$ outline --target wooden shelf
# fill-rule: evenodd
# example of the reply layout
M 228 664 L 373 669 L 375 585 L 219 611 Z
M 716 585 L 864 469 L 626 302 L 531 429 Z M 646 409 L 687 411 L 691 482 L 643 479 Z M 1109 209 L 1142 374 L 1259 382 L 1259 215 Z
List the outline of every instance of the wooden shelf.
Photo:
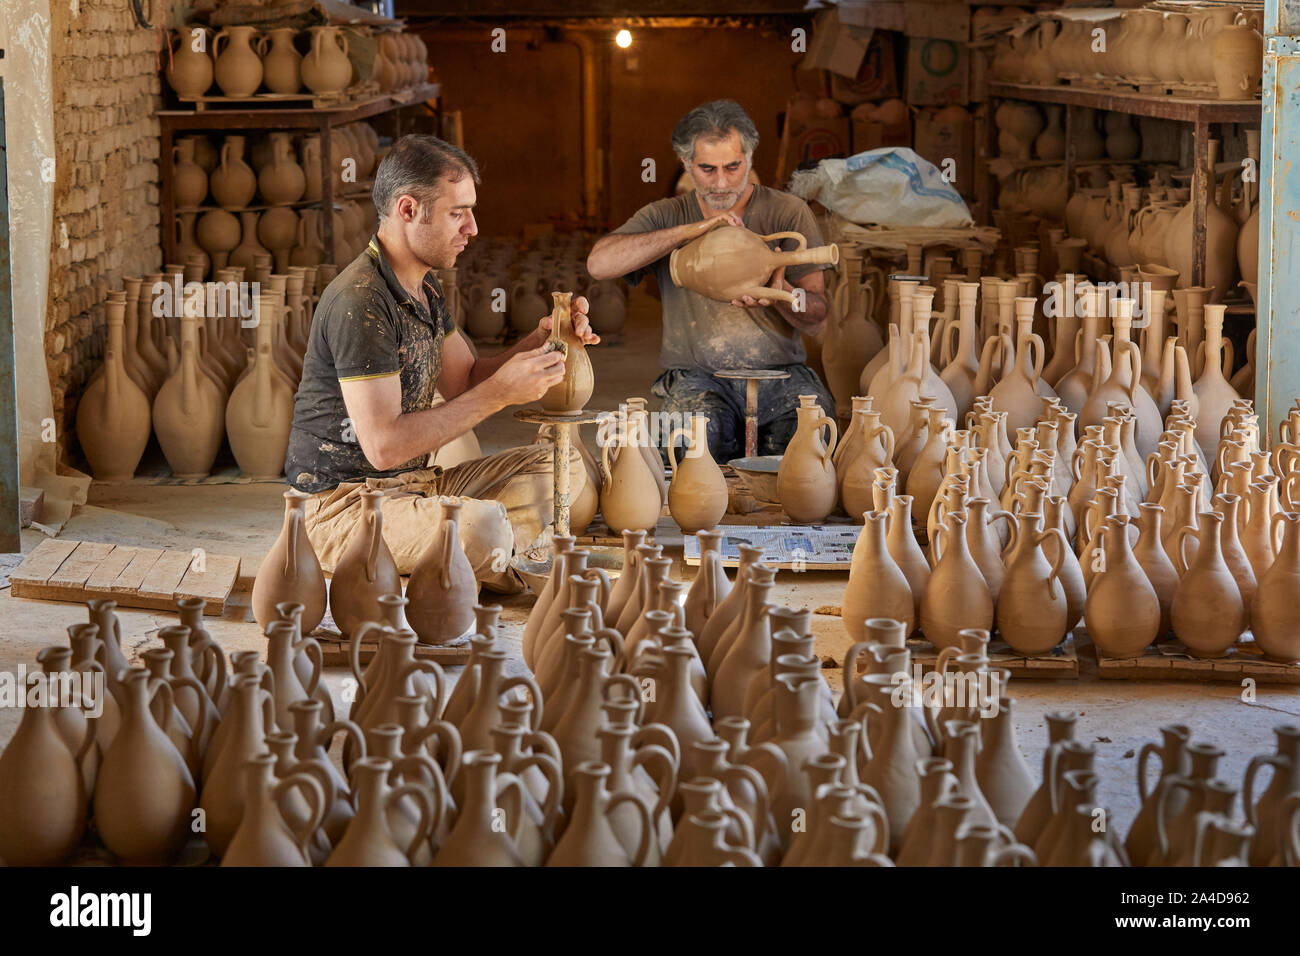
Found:
M 1260 123 L 1262 115 L 1262 103 L 1257 100 L 1230 101 L 1201 99 L 1067 86 L 1047 86 L 994 82 L 989 84 L 990 96 L 1127 113 L 1134 115 L 1193 123 Z

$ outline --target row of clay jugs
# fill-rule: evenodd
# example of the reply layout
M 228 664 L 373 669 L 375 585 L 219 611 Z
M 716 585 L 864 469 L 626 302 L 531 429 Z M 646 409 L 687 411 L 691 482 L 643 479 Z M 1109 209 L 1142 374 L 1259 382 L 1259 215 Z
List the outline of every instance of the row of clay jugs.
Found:
M 716 526 L 726 513 L 729 498 L 726 480 L 710 452 L 707 437 L 709 417 L 692 413 L 687 427 L 675 429 L 668 438 L 668 452 L 672 473 L 668 496 L 669 511 L 684 533 L 693 533 Z M 676 439 L 684 435 L 688 440 L 687 450 L 679 463 L 676 448 Z
M 836 422 L 824 414 L 815 395 L 800 395 L 797 411 L 798 425 L 782 457 L 777 476 L 777 487 L 783 510 L 797 523 L 810 524 L 822 521 L 834 508 L 837 490 L 836 474 L 832 454 L 838 435 Z M 829 440 L 822 439 L 823 428 L 830 428 Z

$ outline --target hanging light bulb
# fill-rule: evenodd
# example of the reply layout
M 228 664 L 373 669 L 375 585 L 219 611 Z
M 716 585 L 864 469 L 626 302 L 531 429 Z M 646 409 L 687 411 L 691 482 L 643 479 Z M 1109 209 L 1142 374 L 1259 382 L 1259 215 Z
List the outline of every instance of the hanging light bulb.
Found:
M 621 29 L 616 33 L 615 42 L 618 47 L 625 49 L 630 47 L 632 43 L 632 36 L 629 30 L 625 29 Z

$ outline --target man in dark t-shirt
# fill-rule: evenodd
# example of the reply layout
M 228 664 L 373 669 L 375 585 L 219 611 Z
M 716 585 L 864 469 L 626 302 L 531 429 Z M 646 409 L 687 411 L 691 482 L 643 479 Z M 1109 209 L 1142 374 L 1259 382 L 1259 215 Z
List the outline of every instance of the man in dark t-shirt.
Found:
M 594 246 L 586 263 L 593 279 L 622 276 L 635 285 L 647 274 L 657 277 L 661 294 L 663 335 L 660 359 L 662 373 L 652 387 L 667 413 L 707 415 L 710 453 L 721 462 L 744 453 L 745 381 L 716 377 L 724 369 L 777 369 L 789 372 L 789 379 L 759 382 L 758 453 L 781 454 L 795 430 L 799 395 L 815 394 L 826 415 L 835 416 L 834 399 L 817 374 L 807 367 L 800 333 L 814 336 L 821 333 L 827 308 L 821 265 L 799 265 L 776 271 L 769 286 L 786 291 L 803 289 L 803 309 L 781 301 L 748 297 L 722 303 L 673 283 L 669 269 L 670 252 L 722 223 L 744 227 L 763 236 L 785 231 L 801 233 L 810 247 L 822 244 L 819 231 L 809 207 L 798 197 L 750 182 L 753 152 L 759 138 L 754 124 L 737 103 L 722 99 L 693 109 L 675 126 L 672 146 L 691 177 L 693 190 L 648 204 Z M 795 249 L 795 240 L 785 238 L 780 248 Z
M 397 141 L 377 169 L 373 195 L 381 223 L 366 250 L 340 272 L 323 292 L 314 314 L 284 467 L 289 485 L 312 496 L 306 507 L 305 526 L 323 567 L 332 569 L 348 543 L 367 488 L 383 491 L 384 537 L 401 573 L 409 573 L 425 550 L 441 517 L 440 496 L 461 496 L 460 537 L 478 579 L 505 591 L 518 588 L 507 562 L 514 550 L 531 545 L 551 521 L 552 470 L 550 445 L 536 444 L 465 462 L 448 469 L 425 467 L 430 455 L 503 409 L 537 400 L 564 376 L 564 353 L 546 350 L 551 316 L 539 317 L 539 327 L 503 354 L 476 359 L 454 325 L 434 269 L 450 269 L 477 229 L 473 213 L 478 175 L 474 161 L 460 149 L 431 136 L 414 135 Z M 587 301 L 579 296 L 572 304 L 574 331 L 590 345 L 598 341 L 586 319 Z

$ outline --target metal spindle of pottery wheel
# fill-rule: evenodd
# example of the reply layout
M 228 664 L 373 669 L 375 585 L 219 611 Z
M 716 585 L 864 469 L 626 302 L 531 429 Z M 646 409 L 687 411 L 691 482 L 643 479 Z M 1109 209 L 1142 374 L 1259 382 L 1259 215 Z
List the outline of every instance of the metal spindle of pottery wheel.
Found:
M 570 478 L 568 464 L 572 447 L 572 443 L 569 431 L 563 428 L 556 428 L 552 430 L 554 502 L 553 533 L 557 535 L 568 535 L 570 531 Z M 570 414 L 548 412 L 538 407 L 515 410 L 514 417 L 519 421 L 529 423 L 559 425 L 563 424 L 578 425 L 598 422 L 603 413 L 586 410 Z

